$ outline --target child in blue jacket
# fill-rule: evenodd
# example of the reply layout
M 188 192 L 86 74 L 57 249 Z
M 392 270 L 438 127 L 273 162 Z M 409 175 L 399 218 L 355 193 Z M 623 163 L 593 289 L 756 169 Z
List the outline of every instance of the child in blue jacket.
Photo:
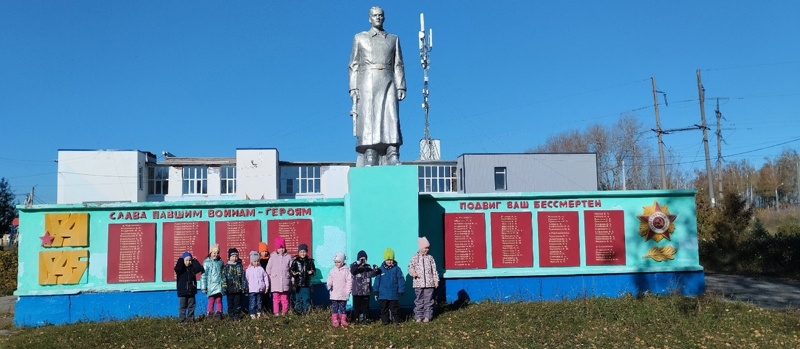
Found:
M 384 261 L 380 267 L 381 273 L 375 277 L 373 288 L 376 292 L 376 298 L 380 301 L 381 313 L 381 320 L 384 325 L 388 325 L 391 317 L 392 321 L 395 325 L 399 325 L 399 298 L 403 296 L 405 289 L 405 281 L 403 272 L 394 259 L 394 252 L 391 248 L 387 248 L 383 255 Z

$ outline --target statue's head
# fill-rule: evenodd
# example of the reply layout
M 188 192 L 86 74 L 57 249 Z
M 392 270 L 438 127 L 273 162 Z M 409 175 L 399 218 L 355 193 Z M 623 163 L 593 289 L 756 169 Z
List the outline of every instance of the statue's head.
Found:
M 369 9 L 369 20 L 372 26 L 377 29 L 381 29 L 384 21 L 384 10 L 380 7 L 376 6 Z

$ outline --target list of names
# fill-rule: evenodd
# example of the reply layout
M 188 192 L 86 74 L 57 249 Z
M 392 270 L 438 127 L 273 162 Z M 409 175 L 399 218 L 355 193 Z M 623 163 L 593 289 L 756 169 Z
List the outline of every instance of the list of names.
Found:
M 215 240 L 220 246 L 220 253 L 223 259 L 227 259 L 227 252 L 229 248 L 236 248 L 242 261 L 245 266 L 249 265 L 249 251 L 258 251 L 258 244 L 261 240 L 261 222 L 256 220 L 249 220 L 245 221 L 221 221 L 215 222 Z
M 312 253 L 312 221 L 309 219 L 289 219 L 285 220 L 272 220 L 268 221 L 267 231 L 269 241 L 274 243 L 275 238 L 280 237 L 284 238 L 288 254 L 297 254 L 298 248 L 300 244 L 306 244 L 309 248 L 308 253 L 310 257 Z M 272 248 L 274 251 L 275 246 Z
M 529 267 L 533 266 L 532 236 L 532 216 L 531 212 L 491 212 L 492 267 Z
M 444 213 L 445 227 L 445 268 L 450 269 L 486 269 L 485 218 L 483 213 Z
M 209 225 L 207 221 L 184 221 L 180 222 L 163 222 L 162 268 L 162 281 L 172 281 L 176 280 L 176 276 L 174 272 L 174 267 L 177 260 L 184 252 L 189 252 L 200 261 L 203 260 L 208 250 L 208 244 L 209 240 L 208 229 Z
M 586 251 L 587 257 L 587 265 L 626 265 L 624 231 L 624 212 L 620 210 L 610 211 L 603 210 L 603 211 L 584 211 Z
M 130 224 L 108 224 L 108 231 L 109 235 L 108 242 L 107 283 L 155 282 L 155 223 L 132 223 Z
M 540 266 L 545 267 L 568 267 L 580 265 L 580 248 L 578 218 L 578 213 L 573 211 L 566 212 L 538 212 L 538 222 L 540 254 Z

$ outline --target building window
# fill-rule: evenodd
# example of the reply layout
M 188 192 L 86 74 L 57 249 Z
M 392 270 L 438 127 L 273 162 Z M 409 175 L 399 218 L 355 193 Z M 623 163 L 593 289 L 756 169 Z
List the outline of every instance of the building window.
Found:
M 288 166 L 281 168 L 281 194 L 304 194 L 321 193 L 321 177 L 320 166 Z
M 156 166 L 154 167 L 148 167 L 148 195 L 164 195 L 168 194 L 168 167 L 162 166 Z
M 432 193 L 453 192 L 457 192 L 457 174 L 455 166 L 439 165 L 420 165 L 418 168 L 418 176 L 419 192 L 424 193 Z
M 142 166 L 139 166 L 138 169 L 138 190 L 143 190 L 143 170 Z
M 187 166 L 183 168 L 183 173 L 182 177 L 183 181 L 183 194 L 207 194 L 207 167 L 203 166 Z
M 495 189 L 496 190 L 506 190 L 507 188 L 507 176 L 506 167 L 495 167 L 494 173 Z
M 220 170 L 221 190 L 221 194 L 236 194 L 236 166 L 222 166 Z

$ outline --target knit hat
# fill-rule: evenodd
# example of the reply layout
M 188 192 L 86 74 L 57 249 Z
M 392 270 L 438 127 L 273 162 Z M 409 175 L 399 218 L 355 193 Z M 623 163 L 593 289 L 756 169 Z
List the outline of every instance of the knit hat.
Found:
M 219 248 L 219 244 L 212 244 L 210 248 L 209 252 L 219 252 L 220 246 Z
M 425 247 L 430 247 L 430 244 L 427 238 L 425 237 L 422 237 L 418 238 L 418 247 L 420 250 L 424 248 Z
M 298 251 L 304 251 L 308 252 L 308 245 L 306 244 L 300 244 L 298 247 Z
M 342 252 L 338 252 L 334 254 L 333 260 L 336 261 L 345 262 L 346 258 L 346 255 Z
M 192 257 L 191 253 L 187 251 L 183 253 L 181 257 L 183 259 L 187 257 Z
M 264 242 L 259 242 L 258 252 L 268 252 L 268 245 Z
M 391 248 L 387 248 L 384 252 L 383 254 L 384 260 L 393 260 L 394 258 L 394 252 Z
M 259 259 L 259 252 L 255 251 L 251 251 L 250 254 L 250 262 L 255 261 Z
M 360 250 L 357 254 L 357 260 L 360 260 L 362 258 L 367 258 L 367 254 L 364 250 Z
M 281 237 L 277 237 L 275 240 L 275 244 L 274 245 L 276 249 L 281 248 L 286 248 L 285 239 Z
M 238 250 L 235 248 L 230 248 L 228 251 L 228 258 L 229 258 L 234 254 L 236 254 L 238 257 L 239 253 Z

